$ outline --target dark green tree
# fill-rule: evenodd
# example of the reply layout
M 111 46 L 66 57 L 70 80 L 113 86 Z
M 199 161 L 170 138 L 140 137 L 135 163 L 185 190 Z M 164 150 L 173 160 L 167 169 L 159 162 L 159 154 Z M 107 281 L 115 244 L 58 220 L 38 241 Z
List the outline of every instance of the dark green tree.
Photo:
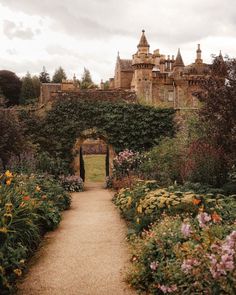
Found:
M 35 98 L 39 98 L 40 94 L 40 89 L 41 83 L 38 76 L 34 75 L 32 78 L 33 85 L 34 89 L 34 92 Z
M 22 104 L 26 104 L 35 99 L 35 91 L 33 81 L 31 76 L 29 72 L 27 72 L 26 76 L 22 78 L 22 85 L 21 92 L 20 103 Z
M 90 72 L 87 68 L 84 68 L 84 72 L 81 78 L 80 85 L 81 89 L 88 89 L 95 88 L 96 86 L 92 80 L 92 78 Z
M 66 74 L 63 68 L 61 66 L 57 69 L 56 70 L 53 76 L 52 81 L 54 83 L 60 83 L 63 81 L 61 80 L 66 80 L 67 78 Z
M 4 107 L 6 103 L 5 97 L 1 88 L 0 86 L 0 107 Z
M 19 104 L 20 95 L 21 91 L 21 85 L 22 83 L 19 77 L 13 72 L 5 70 L 1 70 L 0 73 L 0 86 L 2 90 L 2 92 L 4 96 L 7 101 L 6 105 L 9 106 L 11 106 Z
M 22 124 L 18 120 L 16 115 L 11 111 L 6 110 L 1 112 L 0 113 L 0 158 L 2 162 L 4 168 L 12 155 L 20 155 L 24 150 L 26 146 L 26 141 L 24 137 L 23 132 L 24 129 Z
M 43 71 L 40 73 L 39 78 L 40 82 L 43 83 L 50 83 L 50 78 L 49 74 L 46 70 L 45 66 L 43 66 Z

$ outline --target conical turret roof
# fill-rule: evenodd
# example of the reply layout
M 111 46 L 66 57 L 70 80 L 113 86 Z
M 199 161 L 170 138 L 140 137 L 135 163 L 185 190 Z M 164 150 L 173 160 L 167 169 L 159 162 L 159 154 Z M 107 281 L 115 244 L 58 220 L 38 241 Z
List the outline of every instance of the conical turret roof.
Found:
M 150 45 L 148 43 L 147 39 L 145 35 L 145 30 L 142 30 L 142 34 L 140 40 L 140 41 L 137 47 L 139 48 L 140 47 L 150 47 Z
M 178 53 L 177 54 L 176 59 L 173 66 L 176 67 L 184 67 L 184 63 L 180 52 L 180 49 L 178 49 Z

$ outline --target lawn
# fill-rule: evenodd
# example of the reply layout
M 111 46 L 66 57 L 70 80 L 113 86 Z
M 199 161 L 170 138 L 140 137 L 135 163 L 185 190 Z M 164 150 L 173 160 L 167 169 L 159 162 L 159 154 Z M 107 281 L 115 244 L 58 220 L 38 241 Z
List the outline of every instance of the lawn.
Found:
M 83 155 L 85 167 L 85 181 L 90 182 L 104 182 L 105 180 L 106 175 L 105 174 L 105 155 L 100 154 L 98 155 Z

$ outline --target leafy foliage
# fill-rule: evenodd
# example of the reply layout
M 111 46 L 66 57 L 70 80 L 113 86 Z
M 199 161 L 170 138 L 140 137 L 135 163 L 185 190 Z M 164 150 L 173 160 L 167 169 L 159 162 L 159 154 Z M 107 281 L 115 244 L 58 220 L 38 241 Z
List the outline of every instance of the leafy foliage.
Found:
M 18 76 L 14 73 L 10 71 L 5 70 L 1 70 L 0 73 L 0 87 L 4 96 L 7 101 L 7 106 L 11 106 L 19 104 L 20 95 L 21 91 L 21 81 Z
M 46 70 L 45 66 L 44 65 L 43 70 L 40 74 L 39 77 L 40 82 L 43 83 L 50 83 L 50 78 L 49 74 Z
M 61 67 L 60 67 L 57 69 L 56 70 L 52 78 L 52 82 L 55 83 L 60 83 L 63 81 L 61 80 L 66 80 L 67 78 L 66 74 L 63 68 Z
M 61 219 L 60 211 L 68 209 L 71 201 L 70 197 L 64 190 L 59 183 L 50 177 L 35 175 L 28 176 L 24 175 L 13 175 L 10 171 L 6 171 L 0 178 L 0 194 L 1 198 L 0 207 L 0 284 L 1 294 L 9 294 L 15 290 L 15 282 L 17 278 L 21 276 L 24 269 L 26 260 L 37 248 L 40 242 L 42 235 L 46 231 L 51 230 L 57 227 Z
M 20 102 L 21 104 L 25 104 L 31 101 L 36 98 L 35 89 L 32 78 L 29 72 L 27 72 L 26 76 L 22 78 L 22 82 L 21 95 Z
M 89 70 L 85 68 L 84 67 L 84 71 L 81 79 L 80 84 L 81 89 L 90 89 L 96 87 L 96 86 L 92 80 L 92 78 Z
M 199 99 L 203 102 L 203 105 L 199 112 L 201 121 L 209 126 L 206 136 L 207 140 L 211 139 L 213 143 L 219 147 L 222 147 L 231 157 L 235 164 L 236 154 L 236 102 L 235 98 L 236 94 L 236 59 L 228 59 L 224 62 L 222 58 L 216 58 L 213 64 L 213 73 L 209 78 L 205 80 L 202 86 L 202 91 L 198 95 Z
M 104 101 L 81 100 L 74 98 L 57 101 L 52 108 L 47 114 L 45 118 L 34 118 L 24 115 L 24 120 L 28 127 L 28 134 L 33 134 L 32 140 L 40 145 L 41 149 L 47 152 L 55 158 L 65 159 L 67 163 L 71 163 L 72 157 L 71 152 L 77 138 L 79 138 L 84 130 L 96 128 L 96 136 L 102 136 L 107 138 L 107 143 L 112 145 L 117 152 L 127 148 L 136 151 L 146 150 L 158 143 L 161 136 L 170 136 L 174 134 L 174 125 L 173 120 L 174 110 L 168 109 L 157 109 L 153 107 L 139 105 L 138 104 L 115 103 Z
M 19 121 L 15 113 L 6 111 L 2 111 L 1 113 L 0 111 L 0 159 L 2 160 L 3 166 L 5 166 L 12 155 L 18 155 L 22 152 L 23 152 L 26 147 L 26 142 L 24 136 L 22 123 L 20 122 Z

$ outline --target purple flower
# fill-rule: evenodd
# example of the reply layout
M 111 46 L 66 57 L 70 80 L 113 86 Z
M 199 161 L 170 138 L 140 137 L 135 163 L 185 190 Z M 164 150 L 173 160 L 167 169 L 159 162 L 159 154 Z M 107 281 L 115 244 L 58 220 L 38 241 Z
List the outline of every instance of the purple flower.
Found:
M 184 236 L 185 237 L 189 237 L 190 236 L 192 232 L 190 224 L 184 223 L 182 223 L 181 230 L 181 231 Z
M 158 268 L 159 264 L 159 263 L 155 261 L 150 264 L 150 268 L 154 271 Z
M 198 214 L 197 217 L 199 224 L 199 226 L 203 228 L 204 227 L 207 225 L 205 224 L 211 220 L 211 216 L 205 212 L 202 212 Z

